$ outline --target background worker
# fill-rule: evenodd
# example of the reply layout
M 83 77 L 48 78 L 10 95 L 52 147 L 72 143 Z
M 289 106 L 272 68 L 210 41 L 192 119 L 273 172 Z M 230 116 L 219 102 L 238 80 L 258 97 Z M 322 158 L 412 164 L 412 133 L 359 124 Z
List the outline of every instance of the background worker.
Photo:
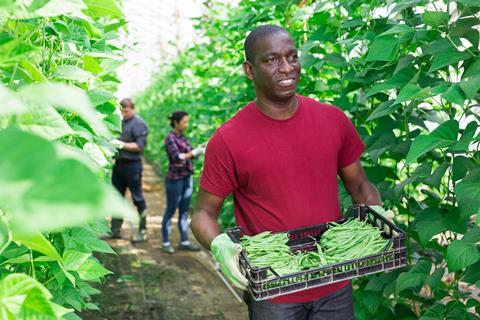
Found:
M 165 150 L 167 154 L 169 162 L 169 167 L 167 177 L 165 181 L 167 204 L 162 222 L 162 234 L 163 240 L 162 251 L 171 254 L 175 252 L 170 240 L 171 220 L 177 208 L 179 212 L 178 226 L 180 233 L 180 243 L 178 247 L 180 250 L 199 251 L 200 247 L 195 244 L 190 242 L 188 238 L 188 212 L 193 191 L 193 165 L 192 160 L 205 153 L 205 147 L 198 147 L 193 149 L 189 141 L 184 135 L 188 127 L 189 118 L 187 112 L 183 111 L 177 111 L 169 115 L 170 124 L 172 128 L 165 140 Z
M 223 272 L 237 287 L 245 289 L 248 283 L 240 271 L 238 261 L 239 245 L 232 242 L 226 234 L 221 234 L 217 218 L 225 198 L 233 192 L 235 222 L 251 235 L 266 231 L 278 232 L 338 220 L 340 216 L 337 176 L 341 178 L 354 203 L 381 205 L 380 194 L 368 180 L 359 159 L 365 147 L 352 123 L 339 108 L 296 94 L 296 88 L 301 71 L 297 49 L 289 33 L 278 26 L 267 25 L 255 28 L 245 40 L 245 60 L 243 67 L 246 75 L 253 83 L 256 95 L 256 99 L 243 108 L 215 132 L 208 144 L 200 184 L 198 205 L 192 220 L 192 229 L 199 242 L 205 247 L 211 249 Z M 340 319 L 345 320 L 354 319 L 352 288 L 349 280 L 275 298 L 271 300 L 255 302 L 248 293 L 244 297 L 249 309 L 250 319 L 303 319 Z
M 132 237 L 132 241 L 137 242 L 147 240 L 146 227 L 147 208 L 142 189 L 142 163 L 141 159 L 147 143 L 148 127 L 144 120 L 136 114 L 134 102 L 130 98 L 126 98 L 120 101 L 122 117 L 122 133 L 119 139 L 114 141 L 119 150 L 116 156 L 112 174 L 112 184 L 124 197 L 127 187 L 131 194 L 133 202 L 136 207 L 140 217 L 138 232 Z M 122 237 L 120 232 L 123 221 L 122 219 L 112 218 L 111 224 L 112 238 L 118 239 Z

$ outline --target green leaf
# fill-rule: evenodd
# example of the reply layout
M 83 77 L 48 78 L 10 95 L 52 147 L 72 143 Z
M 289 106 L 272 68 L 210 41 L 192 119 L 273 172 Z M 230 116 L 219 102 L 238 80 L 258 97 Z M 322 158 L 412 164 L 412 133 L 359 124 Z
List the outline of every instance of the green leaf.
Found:
M 44 288 L 41 284 L 34 279 L 24 274 L 15 273 L 6 276 L 3 280 L 0 281 L 0 314 L 8 319 L 55 319 L 54 314 L 52 318 L 52 312 L 48 308 L 48 300 L 52 297 L 48 290 Z M 34 314 L 36 310 L 38 313 Z
M 33 16 L 44 17 L 51 17 L 63 15 L 80 18 L 83 19 L 87 18 L 82 12 L 86 7 L 82 0 L 50 0 L 47 4 L 36 10 Z
M 452 180 L 457 181 L 465 177 L 465 176 L 468 172 L 469 171 L 475 168 L 475 166 L 473 162 L 468 158 L 464 156 L 455 156 L 455 157 L 452 164 Z
M 468 17 L 466 18 L 461 18 L 457 20 L 451 28 L 450 31 L 450 36 L 459 37 L 464 35 L 473 27 L 480 24 L 480 20 L 478 18 L 472 17 Z
M 125 200 L 109 185 L 100 181 L 94 172 L 82 162 L 68 155 L 59 154 L 55 144 L 34 135 L 23 132 L 13 128 L 0 131 L 0 148 L 8 148 L 9 152 L 0 158 L 0 171 L 4 173 L 0 177 L 0 202 L 6 205 L 9 209 L 12 229 L 16 232 L 43 231 L 52 231 L 64 227 L 76 225 L 97 219 L 103 216 L 120 216 L 125 214 L 136 220 L 136 216 L 126 204 Z M 13 145 L 10 141 L 17 141 Z
M 452 103 L 457 104 L 463 106 L 463 105 L 465 101 L 465 96 L 463 92 L 458 84 L 455 84 L 451 86 L 450 85 L 449 89 L 442 94 L 442 97 L 448 101 Z
M 428 278 L 426 281 L 426 284 L 434 291 L 436 291 L 442 279 L 445 274 L 445 268 L 439 268 L 433 272 Z
M 424 180 L 424 183 L 437 189 L 439 189 L 441 182 L 442 179 L 445 173 L 450 166 L 451 165 L 447 162 L 443 162 L 431 175 Z
M 43 235 L 39 233 L 26 235 L 22 234 L 14 233 L 13 236 L 13 240 L 21 243 L 27 247 L 31 249 L 39 252 L 58 261 L 63 261 L 60 255 L 56 249 Z
M 476 121 L 471 121 L 466 127 L 463 132 L 461 137 L 457 143 L 450 148 L 451 150 L 456 151 L 468 151 L 469 146 L 475 135 L 478 125 Z
M 389 79 L 382 83 L 377 84 L 367 91 L 365 95 L 367 97 L 377 94 L 377 93 L 386 91 L 395 88 L 400 88 L 406 85 L 411 80 L 415 77 L 416 70 L 412 68 L 404 68 L 401 73 L 398 73 Z
M 393 13 L 402 11 L 411 7 L 413 7 L 421 0 L 400 0 L 395 3 L 396 4 L 392 12 Z
M 467 6 L 480 7 L 480 3 L 476 0 L 455 0 L 456 2 L 461 3 Z
M 463 236 L 462 241 L 470 243 L 475 244 L 480 242 L 480 229 L 477 227 L 475 227 L 472 229 L 467 233 Z
M 477 92 L 479 91 L 480 87 L 480 75 L 477 75 L 470 78 L 462 80 L 460 83 L 460 87 L 463 91 L 464 92 L 467 99 L 473 99 Z
M 370 121 L 390 114 L 402 106 L 398 104 L 393 104 L 393 101 L 382 102 L 377 108 L 376 107 L 373 111 L 369 116 L 366 121 Z
M 377 36 L 374 40 L 369 49 L 369 51 L 365 59 L 367 62 L 374 61 L 392 61 L 396 57 L 399 47 L 399 40 L 393 35 L 386 35 L 384 36 Z
M 370 145 L 366 151 L 370 156 L 372 160 L 372 161 L 377 162 L 379 158 L 383 153 L 391 148 L 395 143 L 395 136 L 391 131 L 390 133 L 382 134 L 371 146 Z
M 406 164 L 412 163 L 414 161 L 418 158 L 432 150 L 439 147 L 445 146 L 444 142 L 438 138 L 431 135 L 420 135 L 415 138 L 412 144 L 407 155 L 406 160 Z
M 454 48 L 434 55 L 433 61 L 431 66 L 427 73 L 428 74 L 447 66 L 452 65 L 459 62 L 467 59 L 471 57 L 471 53 L 465 51 L 461 52 Z
M 57 316 L 55 313 L 52 305 L 48 298 L 44 295 L 43 291 L 36 287 L 29 290 L 29 291 L 22 305 L 19 315 L 19 319 L 35 319 L 56 320 Z
M 25 131 L 33 133 L 49 140 L 56 140 L 67 135 L 73 134 L 73 131 L 61 115 L 51 106 L 33 106 L 28 106 L 29 112 L 16 117 L 15 124 Z
M 462 279 L 462 281 L 467 283 L 470 284 L 474 284 L 478 281 L 480 281 L 480 272 L 478 272 L 478 271 L 480 267 L 480 261 L 479 261 L 474 264 L 468 267 L 467 268 L 465 273 Z
M 87 92 L 87 93 L 93 105 L 93 106 L 97 106 L 107 103 L 105 102 L 116 101 L 116 99 L 109 91 L 101 90 L 91 90 Z
M 450 18 L 450 15 L 446 12 L 429 11 L 425 11 L 423 15 L 423 20 L 425 24 L 435 27 L 437 27 L 443 24 L 447 24 Z
M 456 120 L 451 119 L 453 120 L 448 120 L 443 123 L 436 128 L 431 134 L 431 135 L 440 139 L 447 142 L 453 142 L 457 141 L 458 134 L 459 128 L 459 122 Z
M 416 273 L 404 272 L 399 275 L 396 281 L 396 294 L 398 294 L 404 290 L 421 286 L 425 280 L 427 276 L 426 274 L 420 273 Z
M 461 215 L 464 217 L 469 217 L 472 215 L 480 213 L 480 168 L 476 168 L 469 173 L 463 180 L 456 185 L 455 189 L 455 193 L 457 200 L 459 204 Z
M 97 61 L 96 58 L 86 55 L 83 58 L 83 66 L 84 70 L 96 75 L 100 73 L 104 70 Z
M 76 284 L 76 279 L 74 275 L 72 274 L 67 270 L 66 269 L 60 261 L 59 260 L 58 265 L 62 273 L 61 274 L 67 278 L 74 287 Z M 63 283 L 63 280 L 62 281 Z
M 106 242 L 99 239 L 96 234 L 89 230 L 85 228 L 80 227 L 76 227 L 71 229 L 71 235 L 74 242 L 85 247 L 90 250 L 99 252 L 115 254 L 115 252 Z
M 83 118 L 97 133 L 106 137 L 107 138 L 112 138 L 112 137 L 105 125 L 101 120 L 86 94 L 80 89 L 75 87 L 62 84 L 57 84 L 46 83 L 42 84 L 24 86 L 18 91 L 21 98 L 31 104 L 39 106 L 52 106 L 61 108 L 77 114 Z
M 31 258 L 30 254 L 23 254 L 25 255 L 18 256 L 14 258 L 8 259 L 2 262 L 1 265 L 12 264 L 16 264 L 29 263 L 31 262 Z
M 462 76 L 462 80 L 476 75 L 480 73 L 480 58 L 476 58 L 472 64 L 467 68 Z
M 24 59 L 22 59 L 20 63 L 20 66 L 28 73 L 30 77 L 33 81 L 42 82 L 47 81 L 47 80 L 40 70 L 34 65 Z
M 12 238 L 12 235 L 7 221 L 5 217 L 1 215 L 1 209 L 0 212 L 0 256 L 3 252 L 8 246 Z
M 444 316 L 444 309 L 445 309 L 444 305 L 440 304 L 435 304 L 429 308 L 421 317 L 420 320 L 438 320 L 445 319 Z
M 416 31 L 411 27 L 405 24 L 398 24 L 386 31 L 379 36 L 382 36 L 396 34 L 402 34 Z
M 441 212 L 437 209 L 433 208 L 429 208 L 417 216 L 415 220 L 415 229 L 419 237 L 420 242 L 424 245 L 428 243 L 432 238 L 434 236 L 441 232 L 446 231 L 447 227 L 444 222 Z
M 91 281 L 96 281 L 105 276 L 106 275 L 111 274 L 112 272 L 108 270 L 92 258 L 89 258 L 77 271 L 79 275 L 82 280 Z
M 70 65 L 62 65 L 57 68 L 55 75 L 55 77 L 62 79 L 83 82 L 87 82 L 94 77 L 93 76 L 92 74 L 76 66 Z
M 447 256 L 446 258 L 449 272 L 454 272 L 458 271 L 475 263 L 480 259 L 480 254 L 478 248 L 473 244 L 465 242 L 461 240 L 455 240 L 448 246 L 447 251 Z
M 365 287 L 364 290 L 371 291 L 379 292 L 383 291 L 384 284 L 381 280 L 381 279 L 377 277 L 372 277 L 374 278 L 371 278 Z
M 66 250 L 63 255 L 63 264 L 66 270 L 71 271 L 75 271 L 79 269 L 91 255 L 90 253 L 84 253 L 79 251 L 73 250 Z
M 114 0 L 83 0 L 88 7 L 88 11 L 89 15 L 95 18 L 102 17 L 112 17 L 114 18 L 123 17 L 124 15 Z
M 313 66 L 320 60 L 311 54 L 302 54 L 300 58 L 300 60 L 302 67 L 307 68 Z
M 2 106 L 0 109 L 0 117 L 6 116 L 8 115 L 19 114 L 23 113 L 27 111 L 27 109 L 23 102 L 18 97 L 16 94 L 5 87 L 0 83 L 0 98 L 2 102 Z
M 362 293 L 361 298 L 363 303 L 367 309 L 370 313 L 375 314 L 381 304 L 383 296 L 382 292 L 366 291 L 362 291 Z
M 400 91 L 394 103 L 395 104 L 399 104 L 406 101 L 421 99 L 428 97 L 430 91 L 430 87 L 422 88 L 412 84 L 408 84 Z

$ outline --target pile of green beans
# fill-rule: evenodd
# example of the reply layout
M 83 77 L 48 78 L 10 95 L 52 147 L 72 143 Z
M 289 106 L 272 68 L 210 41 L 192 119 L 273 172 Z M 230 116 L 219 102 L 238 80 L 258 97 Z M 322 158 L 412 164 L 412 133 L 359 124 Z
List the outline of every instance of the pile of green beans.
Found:
M 341 224 L 333 222 L 329 224 L 329 228 L 322 236 L 319 242 L 316 242 L 317 251 L 300 251 L 293 253 L 287 243 L 289 239 L 287 233 L 279 233 L 273 234 L 268 231 L 252 236 L 245 235 L 240 240 L 243 249 L 246 253 L 252 265 L 258 267 L 270 267 L 274 269 L 277 274 L 282 275 L 354 259 L 378 253 L 385 247 L 389 240 L 383 239 L 380 229 L 369 224 L 365 221 L 361 221 L 357 219 L 350 219 Z
M 252 236 L 245 235 L 240 239 L 243 250 L 246 252 L 252 265 L 258 267 L 271 267 L 280 275 L 291 273 L 298 270 L 298 262 L 293 256 L 290 248 L 287 244 L 289 239 L 287 233 L 281 233 L 273 234 L 268 231 Z
M 367 222 L 356 219 L 350 219 L 343 223 L 339 224 L 334 222 L 329 224 L 329 228 L 322 236 L 320 240 L 320 245 L 324 250 L 329 264 L 334 263 L 341 262 L 366 256 L 379 253 L 385 247 L 389 241 L 383 238 L 380 229 L 369 224 Z

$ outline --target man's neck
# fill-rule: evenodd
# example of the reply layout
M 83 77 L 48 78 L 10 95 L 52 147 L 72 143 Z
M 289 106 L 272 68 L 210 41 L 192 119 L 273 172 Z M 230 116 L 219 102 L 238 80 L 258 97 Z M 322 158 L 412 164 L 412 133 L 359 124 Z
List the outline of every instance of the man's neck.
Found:
M 283 102 L 273 102 L 267 99 L 262 98 L 257 96 L 256 104 L 261 112 L 270 117 L 277 120 L 284 120 L 289 118 L 294 115 L 298 108 L 298 100 L 295 94 L 292 98 L 287 101 Z

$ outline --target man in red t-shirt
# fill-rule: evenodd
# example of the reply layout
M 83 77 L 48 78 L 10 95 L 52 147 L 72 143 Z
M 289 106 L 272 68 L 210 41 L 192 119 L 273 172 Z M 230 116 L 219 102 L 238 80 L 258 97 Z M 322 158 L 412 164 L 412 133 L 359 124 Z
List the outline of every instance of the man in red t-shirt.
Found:
M 367 179 L 359 159 L 365 147 L 354 126 L 339 108 L 295 94 L 301 68 L 294 42 L 288 32 L 277 26 L 267 25 L 258 27 L 249 34 L 245 41 L 246 61 L 242 64 L 246 75 L 254 84 L 256 99 L 243 108 L 216 131 L 208 143 L 200 185 L 198 206 L 192 220 L 192 230 L 199 241 L 205 248 L 210 248 L 225 274 L 237 287 L 246 288 L 247 282 L 238 267 L 238 245 L 233 243 L 226 234 L 220 234 L 217 218 L 224 200 L 229 194 L 233 193 L 235 220 L 250 236 L 265 231 L 283 231 L 332 221 L 340 218 L 337 177 L 341 178 L 354 203 L 381 205 L 380 194 Z M 267 301 L 255 302 L 249 295 L 245 296 L 251 319 L 353 319 L 352 289 L 348 280 L 283 296 Z

